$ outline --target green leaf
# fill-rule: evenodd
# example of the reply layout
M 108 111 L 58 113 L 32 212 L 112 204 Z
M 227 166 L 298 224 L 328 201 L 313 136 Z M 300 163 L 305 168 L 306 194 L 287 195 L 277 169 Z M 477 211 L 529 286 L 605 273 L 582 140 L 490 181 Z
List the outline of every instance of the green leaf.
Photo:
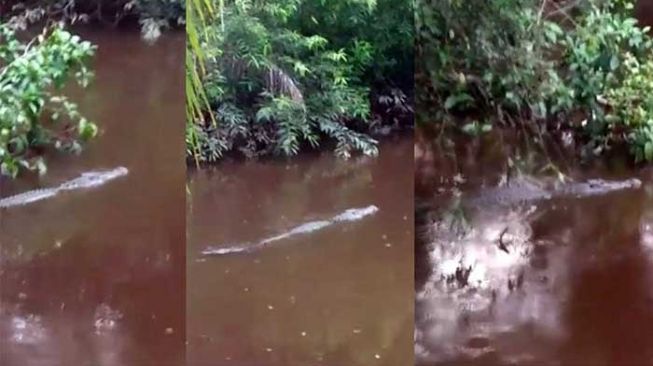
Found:
M 644 148 L 644 156 L 647 161 L 653 161 L 653 142 L 649 141 L 647 141 Z

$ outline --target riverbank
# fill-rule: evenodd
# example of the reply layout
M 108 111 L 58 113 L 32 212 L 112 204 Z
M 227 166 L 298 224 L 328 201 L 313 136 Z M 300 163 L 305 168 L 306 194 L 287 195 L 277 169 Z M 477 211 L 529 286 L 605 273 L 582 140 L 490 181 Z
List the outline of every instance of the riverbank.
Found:
M 209 169 L 218 168 L 226 164 L 235 164 L 233 163 L 248 164 L 253 162 L 270 163 L 285 163 L 314 157 L 330 153 L 337 156 L 334 152 L 335 147 L 337 146 L 335 142 L 326 141 L 326 142 L 315 148 L 307 146 L 296 155 L 292 156 L 287 156 L 271 154 L 255 155 L 257 154 L 244 154 L 238 151 L 231 151 L 224 154 L 217 161 L 196 161 L 190 156 L 186 157 L 187 170 L 192 171 L 199 169 Z M 414 133 L 414 129 L 412 125 L 386 125 L 381 127 L 375 132 L 369 135 L 379 146 L 386 145 L 390 141 L 400 140 L 412 137 Z M 348 158 L 337 157 L 345 162 L 361 160 L 366 157 L 364 154 L 357 153 Z M 367 158 L 374 158 L 374 155 Z

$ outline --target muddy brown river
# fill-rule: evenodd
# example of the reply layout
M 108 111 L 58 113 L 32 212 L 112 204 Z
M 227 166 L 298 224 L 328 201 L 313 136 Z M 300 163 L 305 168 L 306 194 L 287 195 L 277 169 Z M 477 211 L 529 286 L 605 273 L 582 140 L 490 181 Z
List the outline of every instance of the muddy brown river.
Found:
M 94 61 L 96 78 L 88 89 L 71 91 L 72 99 L 79 102 L 81 111 L 99 125 L 101 133 L 79 156 L 48 153 L 49 171 L 42 179 L 26 174 L 14 182 L 2 181 L 0 198 L 34 189 L 54 186 L 92 170 L 126 167 L 130 173 L 98 187 L 63 192 L 59 195 L 23 206 L 0 209 L 0 362 L 1 366 L 140 365 L 182 365 L 184 358 L 185 316 L 185 215 L 183 142 L 184 104 L 184 61 L 185 39 L 183 34 L 168 34 L 151 46 L 144 43 L 137 32 L 111 30 L 105 32 L 82 30 L 82 35 L 100 46 Z
M 416 203 L 422 207 L 417 214 L 416 279 L 416 363 L 423 366 L 448 365 L 653 365 L 653 190 L 651 169 L 635 170 L 619 158 L 583 165 L 562 159 L 558 162 L 576 182 L 595 177 L 614 180 L 638 177 L 643 183 L 641 188 L 626 189 L 592 197 L 554 197 L 548 200 L 507 207 L 488 206 L 466 210 L 464 221 L 451 204 L 454 190 L 461 192 L 461 199 L 485 192 L 500 183 L 506 169 L 508 154 L 517 155 L 514 164 L 541 181 L 550 178 L 538 170 L 545 160 L 539 156 L 504 148 L 510 144 L 494 136 L 484 140 L 466 143 L 453 154 L 445 155 L 442 149 L 421 142 L 418 149 Z
M 191 171 L 188 180 L 190 191 L 188 211 L 189 244 L 188 249 L 188 350 L 188 365 L 198 366 L 221 365 L 347 365 L 409 365 L 413 363 L 413 186 L 411 157 L 413 148 L 411 138 L 407 137 L 382 143 L 379 158 L 359 158 L 344 162 L 329 153 L 302 156 L 288 161 L 223 163 L 214 169 Z M 204 256 L 200 253 L 208 247 L 225 248 L 281 234 L 307 222 L 326 220 L 351 208 L 367 207 L 377 205 L 378 211 L 354 221 L 339 222 L 311 232 L 289 236 L 251 252 Z

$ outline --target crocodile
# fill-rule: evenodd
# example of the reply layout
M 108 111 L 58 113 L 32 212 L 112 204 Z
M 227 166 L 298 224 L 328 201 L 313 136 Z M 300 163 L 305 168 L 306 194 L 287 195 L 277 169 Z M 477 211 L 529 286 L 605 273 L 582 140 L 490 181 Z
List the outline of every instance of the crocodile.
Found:
M 624 180 L 617 181 L 615 180 L 591 179 L 581 182 L 569 182 L 550 187 L 540 183 L 523 179 L 513 183 L 483 190 L 479 193 L 468 198 L 463 201 L 463 205 L 468 208 L 477 207 L 500 206 L 510 206 L 537 201 L 547 200 L 557 197 L 569 197 L 580 198 L 606 194 L 616 191 L 641 188 L 642 183 L 638 178 L 631 178 Z
M 567 288 L 572 272 L 568 269 L 569 257 L 579 250 L 572 244 L 574 238 L 557 226 L 543 226 L 550 218 L 540 221 L 540 215 L 552 214 L 554 224 L 575 225 L 572 220 L 562 223 L 557 221 L 558 212 L 553 212 L 560 199 L 572 201 L 641 188 L 642 182 L 635 178 L 620 180 L 592 179 L 556 183 L 546 179 L 532 179 L 527 176 L 519 176 L 505 184 L 462 193 L 449 209 L 436 209 L 416 211 L 418 229 L 417 240 L 416 268 L 421 267 L 417 281 L 415 313 L 415 347 L 418 360 L 431 363 L 441 361 L 438 357 L 451 351 L 479 351 L 470 342 L 477 338 L 487 339 L 502 338 L 506 329 L 520 329 L 526 327 L 539 333 L 559 337 L 560 333 Z
M 239 253 L 246 253 L 263 248 L 271 243 L 300 234 L 305 234 L 313 232 L 341 222 L 350 222 L 359 220 L 365 217 L 376 213 L 379 209 L 374 204 L 363 208 L 356 208 L 348 209 L 341 213 L 327 220 L 320 220 L 308 222 L 297 226 L 281 234 L 265 238 L 256 242 L 244 243 L 235 245 L 223 246 L 209 246 L 200 252 L 205 256 L 212 256 Z
M 53 197 L 64 191 L 69 191 L 81 189 L 88 189 L 96 187 L 116 178 L 126 175 L 129 171 L 124 167 L 119 167 L 109 170 L 94 171 L 82 173 L 79 177 L 72 179 L 61 184 L 59 186 L 33 190 L 0 199 L 0 208 L 6 208 L 25 205 Z

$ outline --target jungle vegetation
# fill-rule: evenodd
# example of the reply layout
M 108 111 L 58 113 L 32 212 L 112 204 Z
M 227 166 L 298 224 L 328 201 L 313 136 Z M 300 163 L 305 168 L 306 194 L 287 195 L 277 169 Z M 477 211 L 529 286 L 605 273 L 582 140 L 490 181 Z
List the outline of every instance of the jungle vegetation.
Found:
M 76 152 L 81 151 L 83 143 L 97 134 L 97 126 L 81 114 L 77 105 L 65 97 L 64 88 L 72 81 L 84 87 L 91 81 L 92 72 L 87 65 L 95 51 L 95 46 L 72 33 L 74 28 L 69 26 L 79 22 L 115 27 L 127 24 L 139 25 L 146 40 L 155 40 L 161 33 L 162 29 L 184 25 L 185 0 L 95 0 L 91 1 L 69 0 L 10 0 L 0 2 L 0 175 L 16 177 L 21 170 L 33 170 L 42 174 L 48 169 L 42 153 L 47 148 Z
M 347 157 L 357 152 L 369 155 L 377 155 L 377 141 L 370 135 L 376 130 L 397 128 L 412 123 L 413 55 L 413 17 L 412 2 L 407 0 L 335 0 L 331 1 L 293 0 L 204 0 L 191 3 L 188 8 L 187 105 L 186 141 L 188 160 L 199 163 L 217 161 L 228 153 L 250 157 L 269 155 L 291 156 L 306 148 L 316 148 L 321 145 L 332 146 L 337 155 Z
M 416 0 L 416 55 L 417 122 L 423 125 L 435 126 L 437 130 L 478 135 L 493 128 L 519 130 L 530 139 L 541 141 L 543 136 L 567 137 L 567 143 L 577 147 L 582 156 L 592 157 L 625 145 L 635 161 L 653 161 L 653 41 L 649 28 L 639 24 L 634 15 L 635 2 L 631 0 L 443 0 L 435 2 Z

